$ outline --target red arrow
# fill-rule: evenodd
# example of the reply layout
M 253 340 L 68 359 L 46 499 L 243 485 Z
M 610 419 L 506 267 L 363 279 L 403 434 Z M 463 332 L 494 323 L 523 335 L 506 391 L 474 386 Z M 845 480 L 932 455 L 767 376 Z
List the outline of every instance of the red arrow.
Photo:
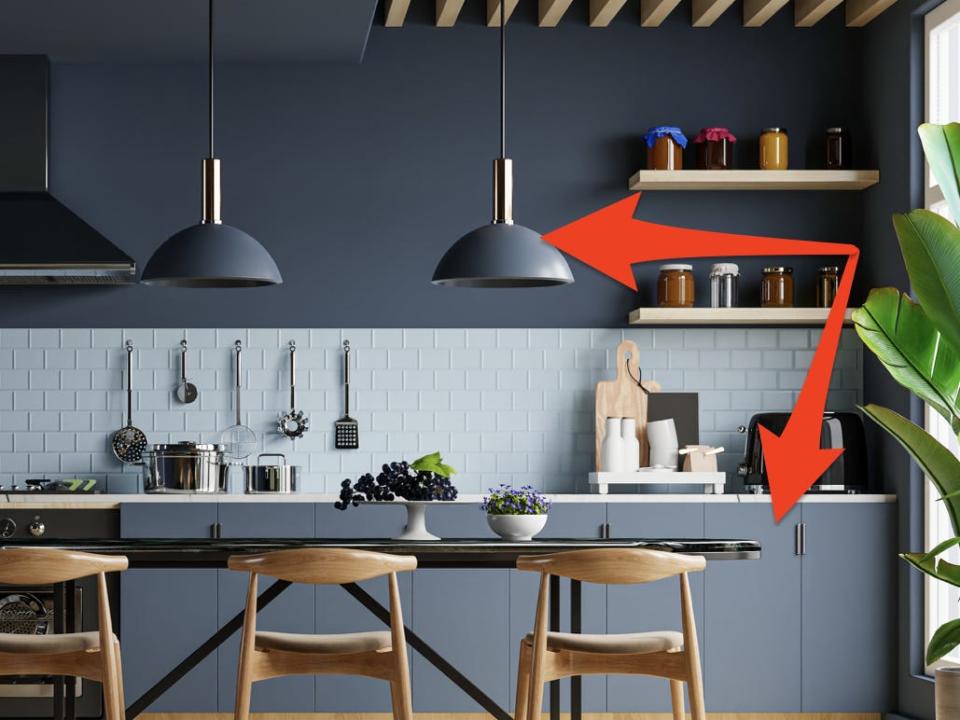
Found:
M 632 289 L 638 290 L 631 264 L 680 258 L 732 256 L 803 255 L 846 255 L 848 259 L 840 280 L 838 291 L 796 404 L 781 436 L 760 427 L 775 519 L 778 523 L 799 499 L 842 453 L 841 449 L 821 449 L 820 442 L 822 420 L 832 370 L 859 255 L 859 249 L 850 244 L 807 241 L 733 234 L 665 226 L 633 219 L 639 197 L 639 192 L 547 234 L 543 238 L 549 243 Z

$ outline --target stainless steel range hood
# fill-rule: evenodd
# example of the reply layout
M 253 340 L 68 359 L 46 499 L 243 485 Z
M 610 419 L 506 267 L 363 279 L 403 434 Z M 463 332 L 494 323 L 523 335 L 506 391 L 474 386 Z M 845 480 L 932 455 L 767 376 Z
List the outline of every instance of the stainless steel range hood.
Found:
M 135 261 L 49 193 L 47 185 L 49 64 L 45 56 L 27 55 L 0 55 L 0 211 L 0 285 L 96 284 L 124 284 L 137 281 Z

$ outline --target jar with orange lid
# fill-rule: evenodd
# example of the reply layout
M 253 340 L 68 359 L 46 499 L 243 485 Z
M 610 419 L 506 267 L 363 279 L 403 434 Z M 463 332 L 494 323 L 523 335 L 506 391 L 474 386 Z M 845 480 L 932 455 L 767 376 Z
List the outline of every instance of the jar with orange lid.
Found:
M 787 129 L 778 127 L 763 128 L 759 141 L 759 165 L 761 170 L 786 170 L 788 166 L 789 145 Z
M 657 126 L 649 130 L 643 135 L 647 148 L 647 170 L 680 170 L 683 166 L 683 150 L 687 147 L 688 141 L 680 129 L 672 126 Z
M 657 298 L 658 306 L 671 308 L 694 307 L 694 298 L 695 284 L 692 265 L 676 263 L 660 266 L 657 289 Z

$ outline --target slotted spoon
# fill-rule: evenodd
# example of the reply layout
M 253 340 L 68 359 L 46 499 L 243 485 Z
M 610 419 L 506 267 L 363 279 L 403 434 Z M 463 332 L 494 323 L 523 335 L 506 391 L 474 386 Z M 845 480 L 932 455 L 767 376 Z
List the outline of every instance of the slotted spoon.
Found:
M 241 364 L 242 344 L 238 339 L 235 343 L 235 424 L 222 431 L 220 438 L 226 455 L 236 460 L 243 460 L 255 451 L 257 444 L 257 437 L 255 432 L 249 427 L 242 423 L 241 414 L 241 376 L 242 368 Z
M 134 347 L 131 341 L 127 339 L 125 347 L 127 354 L 127 424 L 115 433 L 112 439 L 112 448 L 115 455 L 120 461 L 129 464 L 137 464 L 142 462 L 142 455 L 147 445 L 147 440 L 145 434 L 133 424 L 132 415 L 132 375 L 133 367 L 132 356 Z

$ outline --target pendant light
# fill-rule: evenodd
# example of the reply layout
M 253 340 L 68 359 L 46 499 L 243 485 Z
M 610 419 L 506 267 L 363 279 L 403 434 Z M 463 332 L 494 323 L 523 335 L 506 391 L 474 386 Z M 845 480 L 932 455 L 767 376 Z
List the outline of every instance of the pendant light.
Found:
M 276 264 L 264 247 L 254 238 L 240 229 L 222 223 L 220 215 L 220 161 L 214 155 L 214 15 L 213 0 L 208 1 L 208 100 L 209 156 L 203 160 L 202 218 L 200 222 L 173 235 L 158 248 L 145 266 L 141 282 L 152 285 L 183 287 L 255 287 L 283 283 Z
M 544 242 L 540 234 L 526 227 L 514 224 L 512 214 L 512 161 L 505 156 L 505 122 L 506 118 L 505 95 L 505 1 L 500 1 L 500 157 L 494 161 L 493 223 L 480 227 L 466 234 L 450 247 L 437 266 L 432 281 L 436 285 L 455 287 L 509 288 L 565 285 L 573 282 L 571 271 L 562 254 L 554 247 Z

